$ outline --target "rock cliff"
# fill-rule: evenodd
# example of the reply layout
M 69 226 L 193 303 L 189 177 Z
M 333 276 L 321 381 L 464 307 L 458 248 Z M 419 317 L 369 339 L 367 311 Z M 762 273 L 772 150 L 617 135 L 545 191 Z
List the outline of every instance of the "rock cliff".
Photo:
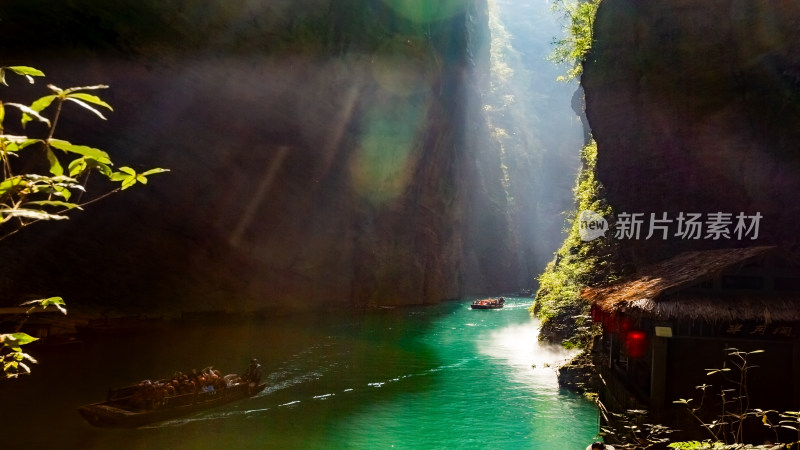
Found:
M 618 218 L 620 213 L 645 213 L 641 237 L 621 240 L 622 257 L 635 265 L 667 257 L 685 249 L 780 244 L 797 252 L 800 229 L 800 203 L 794 201 L 800 184 L 800 3 L 788 1 L 766 2 L 681 0 L 665 2 L 644 2 L 629 0 L 603 0 L 596 17 L 593 48 L 584 66 L 582 84 L 586 93 L 587 116 L 598 145 L 597 175 Z M 670 236 L 664 241 L 659 230 L 652 239 L 646 239 L 650 212 L 674 220 L 682 213 L 701 213 L 705 227 L 699 239 L 676 238 L 678 221 L 659 223 L 670 227 Z M 758 239 L 738 238 L 734 232 L 737 214 L 761 215 Z M 732 213 L 731 236 L 707 237 L 709 213 Z
M 105 98 L 116 108 L 107 124 L 81 120 L 79 111 L 67 111 L 73 122 L 60 125 L 67 138 L 107 150 L 118 162 L 142 168 L 161 166 L 173 170 L 150 183 L 92 206 L 66 223 L 39 224 L 2 243 L 2 302 L 13 303 L 28 295 L 60 295 L 75 303 L 141 310 L 317 308 L 319 304 L 364 306 L 432 303 L 464 295 L 464 279 L 483 290 L 496 292 L 520 287 L 518 258 L 504 200 L 505 189 L 495 169 L 477 166 L 497 152 L 488 135 L 480 97 L 487 57 L 486 1 L 447 1 L 425 8 L 405 8 L 406 3 L 316 0 L 263 2 L 122 1 L 113 4 L 79 0 L 70 2 L 11 1 L 4 6 L 0 46 L 7 64 L 30 65 L 45 70 L 48 82 L 64 87 L 100 83 L 112 86 Z M 45 94 L 43 84 L 22 87 L 17 84 L 9 95 L 31 99 Z M 491 237 L 494 245 L 477 244 Z

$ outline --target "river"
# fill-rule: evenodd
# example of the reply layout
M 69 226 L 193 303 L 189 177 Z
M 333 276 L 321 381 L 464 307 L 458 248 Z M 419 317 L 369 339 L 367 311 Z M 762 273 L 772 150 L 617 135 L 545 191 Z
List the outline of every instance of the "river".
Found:
M 36 354 L 40 360 L 32 375 L 0 385 L 2 448 L 37 449 L 152 449 L 377 448 L 583 449 L 597 432 L 597 414 L 592 402 L 558 388 L 554 366 L 568 356 L 565 351 L 536 344 L 537 322 L 527 314 L 531 299 L 511 298 L 503 310 L 470 310 L 467 299 L 428 307 L 401 308 L 357 314 L 346 313 L 296 317 L 244 325 L 212 325 L 176 326 L 155 334 L 98 338 Z M 213 364 L 224 371 L 240 371 L 253 355 L 261 359 L 269 386 L 257 397 L 178 420 L 132 430 L 97 429 L 84 423 L 74 408 L 104 398 L 107 388 Z

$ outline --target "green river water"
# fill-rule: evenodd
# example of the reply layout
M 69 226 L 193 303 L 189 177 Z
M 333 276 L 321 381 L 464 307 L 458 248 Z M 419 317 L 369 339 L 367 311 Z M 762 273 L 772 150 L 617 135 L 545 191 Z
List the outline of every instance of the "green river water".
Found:
M 511 299 L 503 310 L 472 311 L 467 300 L 427 307 L 390 309 L 360 314 L 328 314 L 241 325 L 176 326 L 160 333 L 95 339 L 36 355 L 41 359 L 32 376 L 0 385 L 2 448 L 29 449 L 326 449 L 425 449 L 446 448 L 583 450 L 597 433 L 597 413 L 592 402 L 558 388 L 554 366 L 569 356 L 562 350 L 536 344 L 537 323 L 527 314 L 531 299 Z M 82 421 L 74 407 L 103 399 L 107 388 L 211 364 L 227 372 L 243 370 L 252 355 L 261 358 L 269 387 L 256 397 L 182 419 L 133 430 L 95 429 Z

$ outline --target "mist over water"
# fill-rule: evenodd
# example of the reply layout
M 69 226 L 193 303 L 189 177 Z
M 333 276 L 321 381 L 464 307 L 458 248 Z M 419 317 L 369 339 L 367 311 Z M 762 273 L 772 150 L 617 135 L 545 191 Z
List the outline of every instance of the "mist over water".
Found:
M 519 382 L 531 382 L 552 388 L 552 373 L 555 368 L 567 361 L 577 353 L 554 345 L 540 344 L 538 340 L 539 326 L 536 320 L 513 325 L 509 325 L 489 333 L 489 338 L 479 343 L 478 348 L 481 353 L 504 362 L 510 367 L 517 369 L 513 374 Z

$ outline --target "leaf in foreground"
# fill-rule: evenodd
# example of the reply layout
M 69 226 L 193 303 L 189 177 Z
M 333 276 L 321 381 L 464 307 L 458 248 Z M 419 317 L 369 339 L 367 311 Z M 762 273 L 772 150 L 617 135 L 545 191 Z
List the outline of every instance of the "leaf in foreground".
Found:
M 13 349 L 19 348 L 21 346 L 38 340 L 38 338 L 31 336 L 26 333 L 20 332 L 15 333 L 5 334 L 0 334 L 0 343 L 3 343 L 4 346 L 10 347 Z

